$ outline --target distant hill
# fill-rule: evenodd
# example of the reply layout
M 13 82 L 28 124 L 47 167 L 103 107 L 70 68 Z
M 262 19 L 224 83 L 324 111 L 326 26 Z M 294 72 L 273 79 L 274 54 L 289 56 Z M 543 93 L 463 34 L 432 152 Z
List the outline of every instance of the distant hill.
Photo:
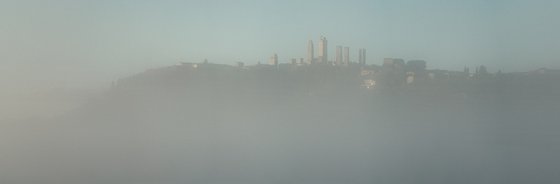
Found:
M 554 172 L 560 164 L 556 155 L 560 154 L 558 114 L 560 103 L 554 80 L 535 77 L 523 77 L 515 79 L 479 81 L 433 81 L 422 85 L 379 90 L 360 89 L 358 74 L 329 68 L 301 70 L 282 70 L 269 66 L 255 66 L 261 68 L 243 68 L 212 64 L 202 65 L 184 64 L 176 66 L 151 70 L 120 80 L 108 91 L 67 115 L 45 121 L 2 124 L 0 128 L 0 183 L 249 183 L 529 183 L 560 180 Z

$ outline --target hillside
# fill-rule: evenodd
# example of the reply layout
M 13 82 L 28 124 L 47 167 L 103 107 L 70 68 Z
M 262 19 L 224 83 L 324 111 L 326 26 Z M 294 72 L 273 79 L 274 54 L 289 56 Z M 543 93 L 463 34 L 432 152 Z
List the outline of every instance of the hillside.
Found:
M 0 132 L 3 149 L 0 159 L 0 183 L 271 183 L 525 183 L 531 181 L 560 181 L 555 172 L 560 165 L 556 156 L 560 152 L 558 115 L 556 111 L 560 106 L 558 93 L 548 90 L 559 87 L 530 79 L 486 82 L 458 81 L 461 87 L 445 81 L 430 83 L 412 88 L 389 89 L 374 91 L 360 89 L 358 83 L 352 83 L 359 76 L 349 73 L 335 76 L 336 70 L 319 71 L 297 70 L 283 72 L 267 68 L 241 70 L 235 67 L 209 64 L 208 68 L 199 67 L 175 66 L 147 71 L 118 81 L 109 91 L 69 114 L 46 121 L 3 124 Z

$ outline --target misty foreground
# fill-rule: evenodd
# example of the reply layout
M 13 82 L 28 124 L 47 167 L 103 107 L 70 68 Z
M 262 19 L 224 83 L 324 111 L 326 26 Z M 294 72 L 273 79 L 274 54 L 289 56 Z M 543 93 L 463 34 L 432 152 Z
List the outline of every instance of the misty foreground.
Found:
M 334 79 L 314 78 L 298 82 L 301 77 L 279 73 L 264 76 L 260 73 L 228 74 L 213 73 L 187 74 L 175 71 L 168 71 L 161 73 L 144 73 L 120 83 L 105 94 L 67 115 L 51 120 L 0 123 L 0 183 L 78 184 L 83 183 L 128 183 L 132 184 L 201 183 L 309 184 L 390 183 L 560 183 L 560 128 L 559 119 L 560 95 L 557 80 L 544 80 L 537 79 L 509 82 L 480 82 L 457 85 L 445 84 L 428 88 L 369 90 L 349 87 L 350 78 Z

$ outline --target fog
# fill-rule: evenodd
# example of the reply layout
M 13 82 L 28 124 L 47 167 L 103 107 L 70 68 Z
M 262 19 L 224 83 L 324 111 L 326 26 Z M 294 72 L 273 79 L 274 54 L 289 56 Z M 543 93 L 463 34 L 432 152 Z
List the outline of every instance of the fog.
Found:
M 342 1 L 338 2 L 206 1 L 70 1 L 0 0 L 0 174 L 0 184 L 113 184 L 198 183 L 209 184 L 274 184 L 451 183 L 560 183 L 560 152 L 560 58 L 556 52 L 560 47 L 557 1 L 411 1 Z M 322 58 L 319 36 L 326 36 L 328 57 Z M 314 43 L 314 57 L 308 58 L 308 40 Z M 349 47 L 348 59 L 339 51 L 336 46 Z M 367 48 L 367 58 L 360 53 Z
M 307 70 L 286 72 L 271 70 L 266 66 L 260 69 L 238 70 L 234 67 L 202 63 L 195 69 L 186 64 L 147 71 L 122 80 L 84 105 L 62 116 L 45 120 L 4 122 L 1 129 L 2 161 L 0 176 L 2 183 L 553 183 L 560 180 L 556 174 L 560 164 L 556 156 L 560 151 L 558 116 L 556 112 L 560 104 L 557 80 L 536 76 L 504 81 L 452 81 L 465 86 L 426 82 L 414 87 L 381 87 L 374 91 L 351 87 L 350 81 L 355 75 L 324 76 L 330 73 L 327 66 L 306 66 Z

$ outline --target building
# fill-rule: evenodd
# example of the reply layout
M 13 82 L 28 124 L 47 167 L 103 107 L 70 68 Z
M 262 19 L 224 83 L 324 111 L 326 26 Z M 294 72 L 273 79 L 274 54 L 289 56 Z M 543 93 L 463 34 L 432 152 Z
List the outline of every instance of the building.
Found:
M 383 60 L 383 64 L 381 70 L 381 72 L 382 80 L 378 82 L 380 82 L 380 84 L 386 87 L 395 87 L 402 86 L 406 81 L 406 76 L 405 63 L 403 59 L 395 58 L 386 58 Z
M 428 76 L 426 68 L 427 66 L 427 62 L 423 60 L 409 60 L 406 64 L 405 69 L 407 76 L 407 84 L 409 84 L 415 81 L 416 80 L 423 80 L 428 79 Z
M 328 54 L 327 56 L 328 50 L 328 44 L 327 39 L 323 36 L 320 37 L 319 46 L 319 52 L 318 59 L 320 63 L 327 63 L 328 61 Z
M 336 53 L 335 64 L 337 65 L 341 65 L 343 61 L 343 57 L 342 52 L 343 51 L 342 46 L 337 46 L 336 49 Z
M 270 57 L 269 62 L 270 66 L 271 65 L 277 66 L 278 64 L 278 55 L 275 53 L 274 55 Z
M 361 66 L 362 60 L 362 49 L 359 49 L 358 52 L 358 62 Z
M 358 49 L 358 63 L 362 64 L 362 49 Z
M 367 89 L 373 89 L 376 85 L 376 77 L 377 73 L 378 73 L 374 67 L 362 66 L 360 70 L 360 76 L 362 80 L 362 82 L 361 87 Z
M 366 50 L 364 49 L 359 49 L 359 61 L 358 61 L 360 65 L 365 65 L 366 63 Z
M 406 84 L 412 84 L 414 82 L 415 76 L 416 74 L 413 72 L 407 72 L 406 75 Z
M 344 61 L 343 61 L 345 65 L 349 65 L 350 63 L 350 57 L 349 59 L 350 54 L 349 51 L 350 53 L 350 48 L 348 47 L 344 47 Z
M 372 79 L 364 79 L 361 85 L 361 87 L 368 89 L 373 89 L 376 85 L 376 81 Z
M 427 62 L 423 60 L 411 60 L 406 63 L 406 70 L 412 72 L 417 73 L 426 72 Z
M 362 49 L 362 65 L 366 65 L 366 49 Z
M 405 64 L 404 60 L 399 58 L 385 58 L 382 66 L 383 68 L 397 70 L 404 70 Z
M 308 64 L 312 64 L 314 61 L 314 50 L 313 41 L 311 40 L 308 41 L 307 52 L 307 62 Z

